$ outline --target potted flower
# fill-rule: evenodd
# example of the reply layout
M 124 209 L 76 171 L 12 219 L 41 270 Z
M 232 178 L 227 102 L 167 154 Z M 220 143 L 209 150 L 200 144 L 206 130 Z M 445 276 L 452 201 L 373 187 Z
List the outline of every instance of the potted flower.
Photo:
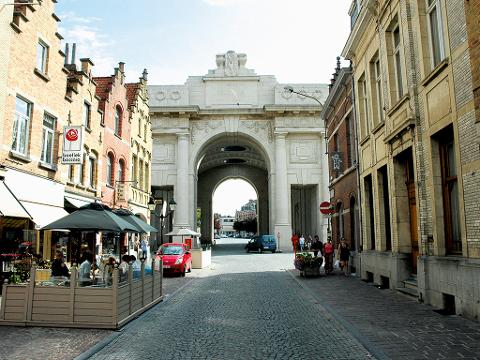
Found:
M 313 254 L 307 253 L 299 253 L 295 255 L 294 263 L 294 267 L 300 271 L 300 275 L 305 277 L 316 276 L 320 276 L 320 267 L 323 261 L 322 257 L 315 257 L 311 255 Z

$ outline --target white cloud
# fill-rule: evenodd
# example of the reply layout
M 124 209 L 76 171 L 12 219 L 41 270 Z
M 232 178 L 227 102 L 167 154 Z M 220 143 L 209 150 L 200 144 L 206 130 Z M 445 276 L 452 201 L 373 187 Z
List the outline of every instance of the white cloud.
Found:
M 90 25 L 91 22 L 97 21 L 96 18 L 87 18 L 77 17 L 74 13 L 70 13 L 70 19 L 73 23 L 72 26 L 60 29 L 64 38 L 64 42 L 69 44 L 76 43 L 77 48 L 76 53 L 76 62 L 78 65 L 78 59 L 85 57 L 91 59 L 95 65 L 93 69 L 94 76 L 107 76 L 113 74 L 113 69 L 118 62 L 110 55 L 111 51 L 110 49 L 115 46 L 115 41 L 110 38 L 106 35 L 103 35 L 101 31 L 93 25 Z

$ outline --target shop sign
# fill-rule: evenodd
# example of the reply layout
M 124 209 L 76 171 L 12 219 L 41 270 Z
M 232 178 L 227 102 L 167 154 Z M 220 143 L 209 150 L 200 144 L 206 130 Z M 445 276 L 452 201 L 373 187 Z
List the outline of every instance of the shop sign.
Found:
M 65 126 L 63 131 L 64 137 L 62 157 L 62 164 L 83 164 L 83 126 Z
M 127 190 L 126 188 L 127 184 L 126 183 L 118 182 L 117 181 L 116 188 L 116 197 L 117 201 L 126 201 L 126 194 Z

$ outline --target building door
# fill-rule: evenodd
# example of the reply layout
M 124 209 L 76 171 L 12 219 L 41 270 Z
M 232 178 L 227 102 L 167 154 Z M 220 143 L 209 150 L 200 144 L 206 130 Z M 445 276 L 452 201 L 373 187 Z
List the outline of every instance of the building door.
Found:
M 417 211 L 416 202 L 415 189 L 415 185 L 413 169 L 413 162 L 412 155 L 410 152 L 406 158 L 405 170 L 406 168 L 406 184 L 408 196 L 409 209 L 410 221 L 411 245 L 411 251 L 412 271 L 413 275 L 417 273 L 417 258 L 419 254 L 418 235 Z

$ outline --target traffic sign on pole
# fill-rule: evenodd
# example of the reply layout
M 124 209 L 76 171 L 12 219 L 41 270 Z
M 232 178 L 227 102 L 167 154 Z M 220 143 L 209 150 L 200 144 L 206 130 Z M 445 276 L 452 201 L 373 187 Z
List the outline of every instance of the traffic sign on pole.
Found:
M 327 201 L 325 201 L 320 204 L 320 212 L 325 215 L 328 215 L 333 213 L 334 211 L 332 207 L 331 208 L 331 203 Z

